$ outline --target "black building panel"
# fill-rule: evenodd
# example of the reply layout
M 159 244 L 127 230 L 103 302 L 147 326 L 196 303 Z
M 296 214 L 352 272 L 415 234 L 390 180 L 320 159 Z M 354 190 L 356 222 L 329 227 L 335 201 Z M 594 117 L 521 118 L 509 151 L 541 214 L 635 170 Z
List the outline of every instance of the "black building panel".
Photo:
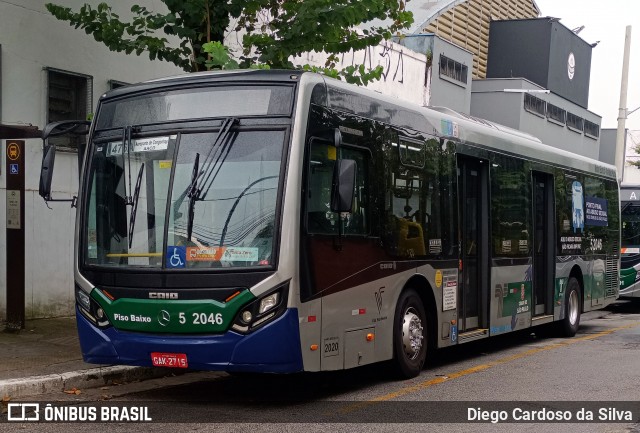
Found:
M 587 109 L 589 91 L 591 56 L 591 46 L 555 19 L 547 17 L 536 19 L 492 21 L 490 27 L 487 78 L 525 78 Z

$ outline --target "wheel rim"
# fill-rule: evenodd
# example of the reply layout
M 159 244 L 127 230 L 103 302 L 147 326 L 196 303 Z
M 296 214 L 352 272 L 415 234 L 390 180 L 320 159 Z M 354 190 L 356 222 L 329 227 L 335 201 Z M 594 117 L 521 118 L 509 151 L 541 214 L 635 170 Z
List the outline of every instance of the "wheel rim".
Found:
M 569 295 L 568 304 L 568 311 L 569 321 L 571 325 L 575 325 L 577 321 L 579 308 L 578 301 L 578 296 L 576 291 L 572 290 Z
M 403 319 L 402 339 L 405 355 L 411 360 L 416 359 L 419 355 L 423 346 L 423 328 L 422 321 L 413 308 L 408 308 L 405 312 Z

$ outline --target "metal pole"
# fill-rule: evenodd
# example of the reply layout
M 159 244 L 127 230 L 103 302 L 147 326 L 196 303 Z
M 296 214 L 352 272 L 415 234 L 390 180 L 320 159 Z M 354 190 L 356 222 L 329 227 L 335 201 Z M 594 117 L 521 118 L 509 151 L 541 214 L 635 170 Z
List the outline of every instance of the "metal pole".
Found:
M 628 78 L 630 52 L 631 34 L 631 26 L 627 26 L 626 29 L 624 54 L 623 59 L 623 64 L 621 84 L 620 99 L 616 145 L 615 161 L 618 174 L 618 181 L 622 182 L 624 166 L 625 145 L 626 131 L 625 124 L 627 116 L 627 100 Z

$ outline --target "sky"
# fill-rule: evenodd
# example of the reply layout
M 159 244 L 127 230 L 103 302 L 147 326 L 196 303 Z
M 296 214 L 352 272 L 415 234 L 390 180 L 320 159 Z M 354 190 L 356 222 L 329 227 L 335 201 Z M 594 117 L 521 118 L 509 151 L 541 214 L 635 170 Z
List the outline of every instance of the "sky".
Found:
M 630 111 L 640 107 L 640 0 L 534 0 L 540 9 L 541 15 L 561 18 L 560 22 L 570 29 L 586 26 L 578 35 L 588 43 L 601 42 L 592 50 L 592 55 L 588 109 L 602 118 L 601 128 L 617 128 L 618 111 L 620 104 L 621 81 L 626 27 L 631 26 L 631 36 L 628 91 L 626 108 Z M 640 130 L 640 109 L 628 116 L 626 127 L 631 130 Z

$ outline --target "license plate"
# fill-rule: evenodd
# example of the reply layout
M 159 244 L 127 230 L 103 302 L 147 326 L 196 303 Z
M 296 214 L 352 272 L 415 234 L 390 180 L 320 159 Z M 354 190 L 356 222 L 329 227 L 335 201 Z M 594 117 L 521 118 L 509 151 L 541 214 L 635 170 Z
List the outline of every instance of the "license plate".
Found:
M 183 368 L 188 368 L 188 363 L 186 354 L 178 353 L 164 353 L 152 352 L 151 357 L 153 366 L 160 367 Z

